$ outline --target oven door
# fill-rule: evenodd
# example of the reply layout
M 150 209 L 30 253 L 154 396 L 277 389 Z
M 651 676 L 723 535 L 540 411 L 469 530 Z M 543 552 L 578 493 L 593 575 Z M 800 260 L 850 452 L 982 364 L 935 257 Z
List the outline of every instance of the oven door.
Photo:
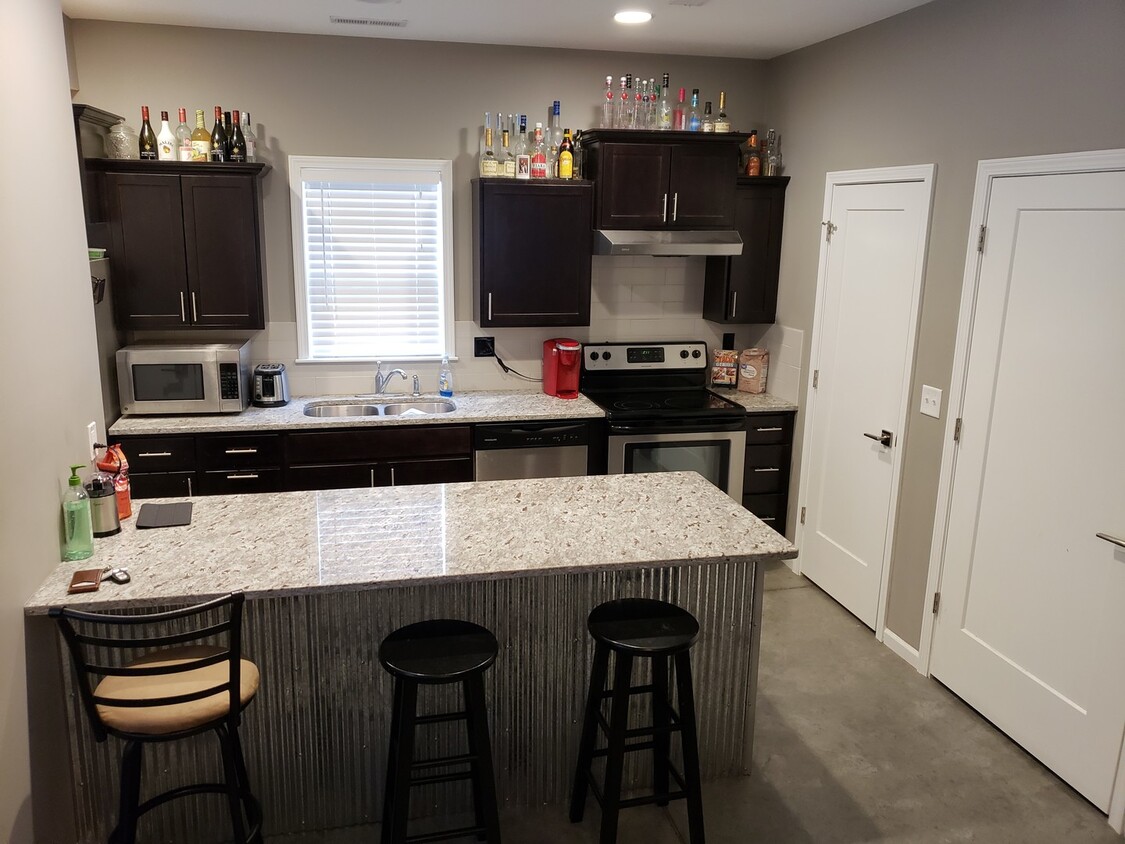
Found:
M 629 474 L 650 472 L 697 471 L 737 501 L 741 501 L 746 438 L 743 420 L 727 423 L 694 423 L 688 426 L 692 430 L 676 429 L 667 422 L 611 424 L 609 428 L 607 469 L 609 474 Z

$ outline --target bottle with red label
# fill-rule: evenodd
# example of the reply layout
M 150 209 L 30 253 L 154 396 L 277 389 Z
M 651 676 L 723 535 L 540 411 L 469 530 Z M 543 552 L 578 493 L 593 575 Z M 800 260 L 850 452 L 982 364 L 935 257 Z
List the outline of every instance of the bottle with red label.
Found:
M 540 121 L 535 124 L 533 147 L 531 158 L 531 178 L 536 179 L 544 179 L 548 177 L 547 150 L 543 135 L 543 126 Z

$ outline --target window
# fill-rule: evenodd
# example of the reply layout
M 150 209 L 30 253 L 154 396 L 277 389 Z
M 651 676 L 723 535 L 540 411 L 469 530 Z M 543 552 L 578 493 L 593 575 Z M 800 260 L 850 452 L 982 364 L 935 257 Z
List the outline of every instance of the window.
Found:
M 308 361 L 430 360 L 439 358 L 453 350 L 452 220 L 452 166 L 449 160 L 411 160 L 291 156 L 289 165 L 293 229 L 299 360 Z

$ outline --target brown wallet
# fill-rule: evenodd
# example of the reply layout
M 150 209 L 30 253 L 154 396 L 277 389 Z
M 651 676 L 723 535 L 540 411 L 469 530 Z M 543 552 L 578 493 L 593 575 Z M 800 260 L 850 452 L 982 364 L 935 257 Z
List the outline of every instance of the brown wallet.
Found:
M 99 589 L 103 573 L 103 569 L 90 569 L 76 571 L 73 576 L 66 593 L 71 594 L 96 591 Z

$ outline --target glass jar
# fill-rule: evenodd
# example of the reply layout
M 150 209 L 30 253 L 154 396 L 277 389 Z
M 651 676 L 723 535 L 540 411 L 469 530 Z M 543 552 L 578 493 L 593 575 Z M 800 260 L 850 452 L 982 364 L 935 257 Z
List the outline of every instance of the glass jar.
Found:
M 137 133 L 123 119 L 111 126 L 106 139 L 106 146 L 108 157 L 114 159 L 139 159 L 139 141 Z

